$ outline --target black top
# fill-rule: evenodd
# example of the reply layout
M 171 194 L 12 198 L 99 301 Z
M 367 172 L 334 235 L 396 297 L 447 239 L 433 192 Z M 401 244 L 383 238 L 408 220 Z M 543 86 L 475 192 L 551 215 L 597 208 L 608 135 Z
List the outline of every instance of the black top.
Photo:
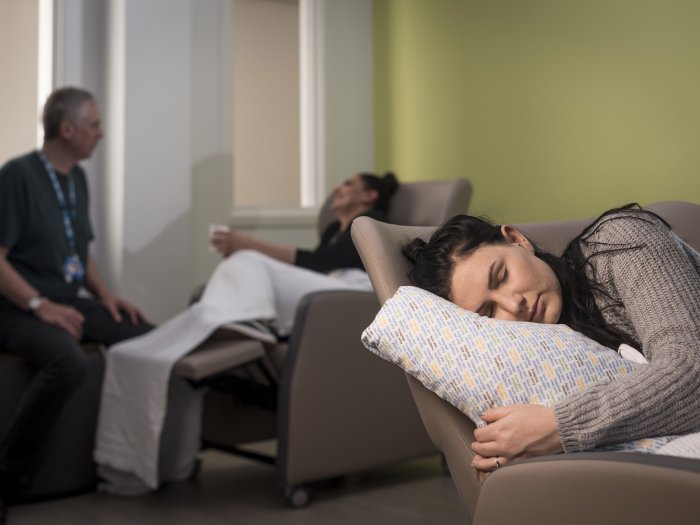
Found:
M 54 188 L 37 151 L 35 151 L 9 161 L 0 169 L 0 245 L 8 249 L 7 260 L 22 277 L 43 295 L 53 300 L 67 300 L 75 297 L 80 286 L 79 282 L 66 283 L 63 273 L 63 264 L 70 254 L 62 214 Z M 93 236 L 88 214 L 88 190 L 84 171 L 77 164 L 67 176 L 56 174 L 67 202 L 69 198 L 69 176 L 75 183 L 77 212 L 73 226 L 77 252 L 86 270 L 88 245 Z
M 339 232 L 340 225 L 338 221 L 334 221 L 327 226 L 322 235 L 320 243 L 314 251 L 297 249 L 294 265 L 302 267 L 322 273 L 328 273 L 334 270 L 345 268 L 356 268 L 365 270 L 350 234 L 351 225 L 343 232 Z M 362 215 L 381 221 L 385 221 L 385 215 L 378 211 L 372 210 Z

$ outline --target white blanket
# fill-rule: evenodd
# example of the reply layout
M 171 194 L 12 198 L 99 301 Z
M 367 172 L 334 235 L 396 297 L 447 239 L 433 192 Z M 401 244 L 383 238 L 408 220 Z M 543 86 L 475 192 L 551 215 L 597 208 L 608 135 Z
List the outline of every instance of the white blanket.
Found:
M 95 462 L 126 473 L 133 473 L 152 489 L 159 485 L 158 473 L 159 444 L 165 413 L 170 373 L 175 362 L 198 345 L 218 326 L 226 321 L 221 321 L 203 305 L 197 305 L 172 319 L 157 329 L 145 335 L 114 346 L 108 352 L 96 438 Z
M 371 289 L 365 273 L 353 269 L 345 279 L 331 277 L 276 261 L 256 252 L 243 251 L 222 261 L 215 270 L 200 301 L 145 335 L 112 346 L 107 353 L 107 362 L 99 415 L 94 458 L 103 471 L 116 471 L 137 476 L 150 490 L 159 487 L 159 445 L 165 417 L 169 379 L 173 365 L 202 342 L 218 327 L 236 321 L 256 319 L 276 319 L 282 327 L 290 327 L 296 307 L 304 294 L 317 290 L 346 288 Z M 121 491 L 118 487 L 107 488 L 111 492 L 134 493 L 133 484 Z M 363 283 L 351 282 L 358 273 L 365 275 Z

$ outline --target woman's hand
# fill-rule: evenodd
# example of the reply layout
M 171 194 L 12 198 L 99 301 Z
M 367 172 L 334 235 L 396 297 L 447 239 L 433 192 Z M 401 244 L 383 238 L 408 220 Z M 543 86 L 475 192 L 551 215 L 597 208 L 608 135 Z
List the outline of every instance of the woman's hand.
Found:
M 531 404 L 522 404 L 489 409 L 481 415 L 487 426 L 474 430 L 475 442 L 471 445 L 475 455 L 472 463 L 482 484 L 488 474 L 500 466 L 516 459 L 553 454 L 563 451 L 554 411 L 552 408 Z
M 227 257 L 240 250 L 252 250 L 282 262 L 289 264 L 294 264 L 297 251 L 295 247 L 262 241 L 250 236 L 234 230 L 221 230 L 213 230 L 210 236 L 210 243 L 223 257 Z
M 228 231 L 214 231 L 211 236 L 210 241 L 212 245 L 223 257 L 227 257 L 238 250 L 250 248 L 253 246 L 253 239 L 246 235 L 233 230 Z

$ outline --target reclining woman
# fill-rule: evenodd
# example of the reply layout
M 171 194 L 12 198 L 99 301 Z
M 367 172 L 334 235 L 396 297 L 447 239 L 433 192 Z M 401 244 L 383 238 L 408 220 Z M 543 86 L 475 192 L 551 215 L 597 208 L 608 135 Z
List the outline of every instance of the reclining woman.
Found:
M 264 340 L 274 336 L 283 337 L 290 333 L 296 307 L 303 296 L 310 292 L 331 288 L 355 287 L 371 290 L 371 285 L 350 235 L 350 226 L 354 218 L 365 215 L 384 222 L 390 201 L 399 184 L 394 174 L 388 172 L 382 178 L 370 173 L 360 173 L 350 177 L 334 190 L 330 208 L 336 219 L 323 230 L 319 246 L 311 251 L 290 246 L 268 243 L 232 230 L 214 232 L 211 241 L 213 246 L 225 257 L 234 258 L 226 265 L 230 273 L 236 273 L 241 285 L 246 285 L 250 291 L 244 290 L 234 298 L 250 315 L 241 323 L 237 323 L 235 327 L 241 331 Z M 258 279 L 262 274 L 258 271 L 264 269 L 264 282 L 256 282 L 248 268 L 255 268 Z M 252 291 L 259 286 L 258 293 Z
M 563 324 L 612 349 L 624 343 L 641 350 L 650 364 L 636 368 L 633 373 L 570 395 L 552 407 L 529 404 L 493 407 L 481 415 L 487 425 L 474 431 L 473 464 L 481 480 L 498 467 L 516 459 L 566 452 L 575 452 L 641 438 L 684 433 L 700 429 L 700 271 L 700 255 L 673 233 L 661 218 L 632 204 L 605 212 L 573 239 L 560 257 L 542 251 L 512 225 L 497 226 L 477 217 L 456 216 L 437 230 L 427 242 L 417 238 L 404 248 L 404 255 L 415 264 L 410 277 L 413 283 L 466 309 L 496 319 Z
M 290 333 L 298 304 L 306 294 L 317 291 L 343 289 L 372 290 L 371 285 L 350 237 L 350 226 L 355 216 L 366 215 L 384 221 L 392 196 L 398 187 L 398 181 L 392 172 L 381 177 L 361 172 L 349 178 L 333 192 L 331 208 L 336 220 L 325 229 L 319 246 L 312 251 L 266 243 L 234 231 L 221 231 L 213 234 L 212 243 L 224 257 L 210 278 L 201 299 L 145 336 L 133 338 L 111 348 L 108 358 L 96 440 L 95 457 L 104 481 L 103 490 L 121 494 L 136 494 L 155 489 L 163 482 L 184 479 L 190 476 L 199 447 L 202 391 L 195 391 L 182 380 L 169 377 L 174 363 L 195 348 L 215 330 L 223 326 L 265 342 L 273 343 Z M 169 424 L 164 431 L 166 408 Z

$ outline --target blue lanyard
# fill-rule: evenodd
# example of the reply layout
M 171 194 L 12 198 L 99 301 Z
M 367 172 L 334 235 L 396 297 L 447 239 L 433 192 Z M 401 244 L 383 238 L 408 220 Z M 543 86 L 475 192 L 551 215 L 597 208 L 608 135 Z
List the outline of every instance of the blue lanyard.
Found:
M 43 150 L 39 150 L 39 155 L 51 181 L 55 191 L 63 217 L 63 221 L 69 248 L 71 253 L 76 253 L 76 245 L 73 224 L 77 215 L 77 204 L 75 184 L 72 176 L 68 175 L 69 197 L 69 206 L 67 206 L 65 197 L 58 180 L 55 170 L 48 160 Z

